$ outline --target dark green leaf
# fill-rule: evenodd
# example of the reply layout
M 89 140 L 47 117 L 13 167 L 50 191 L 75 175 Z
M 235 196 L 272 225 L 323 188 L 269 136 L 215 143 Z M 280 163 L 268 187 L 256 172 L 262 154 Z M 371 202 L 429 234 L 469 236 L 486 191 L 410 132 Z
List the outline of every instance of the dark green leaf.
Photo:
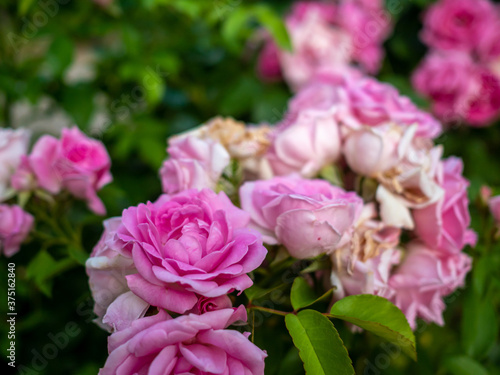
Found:
M 292 314 L 286 315 L 285 320 L 287 328 L 293 340 L 294 344 L 298 349 L 307 375 L 354 375 L 354 370 L 347 351 L 336 329 L 329 319 L 318 312 L 313 310 L 303 310 L 296 315 Z
M 444 366 L 451 374 L 456 375 L 488 375 L 488 372 L 482 365 L 471 358 L 466 356 L 457 356 L 446 359 L 444 362 Z
M 316 300 L 316 296 L 314 292 L 309 285 L 305 279 L 301 277 L 296 277 L 292 285 L 291 292 L 290 296 L 292 305 L 294 310 L 298 310 L 307 306 L 311 305 Z
M 280 48 L 287 51 L 292 51 L 292 45 L 286 28 L 282 17 L 275 13 L 272 9 L 265 5 L 261 4 L 261 5 L 256 6 L 254 12 L 258 19 L 262 24 L 269 32 Z
M 404 314 L 394 305 L 386 299 L 378 296 L 370 295 L 357 295 L 345 297 L 334 304 L 331 310 L 333 317 L 350 322 L 364 329 L 401 346 L 401 349 L 405 352 L 412 358 L 416 360 L 416 349 L 415 338 L 413 333 Z
M 462 322 L 462 344 L 467 354 L 472 357 L 478 359 L 484 358 L 495 343 L 498 336 L 498 318 L 493 304 L 490 299 L 481 300 L 476 294 L 469 290 L 465 299 Z

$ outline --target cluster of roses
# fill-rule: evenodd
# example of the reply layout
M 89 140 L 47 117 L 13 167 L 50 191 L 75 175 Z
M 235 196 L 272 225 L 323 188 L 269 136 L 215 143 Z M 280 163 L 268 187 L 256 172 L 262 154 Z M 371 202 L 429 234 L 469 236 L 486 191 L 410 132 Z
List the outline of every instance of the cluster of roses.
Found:
M 413 84 L 416 90 L 432 100 L 433 112 L 445 122 L 460 122 L 465 121 L 473 126 L 485 126 L 500 115 L 500 7 L 488 0 L 440 0 L 429 8 L 425 15 L 422 39 L 431 49 L 413 75 Z
M 90 209 L 96 213 L 101 215 L 105 214 L 105 209 L 96 192 L 112 180 L 110 172 L 110 159 L 104 146 L 99 141 L 89 138 L 76 128 L 63 129 L 61 139 L 46 135 L 39 139 L 28 154 L 30 134 L 26 129 L 0 129 L 0 202 L 6 202 L 12 200 L 17 196 L 19 204 L 0 203 L 0 249 L 8 258 L 18 252 L 21 244 L 26 238 L 32 229 L 34 222 L 34 217 L 22 208 L 32 193 L 44 199 L 49 199 L 64 191 L 79 199 L 86 200 Z
M 379 69 L 384 56 L 382 44 L 389 35 L 392 28 L 391 18 L 384 6 L 384 0 L 334 0 L 329 2 L 319 1 L 300 1 L 295 3 L 286 19 L 286 26 L 291 40 L 292 52 L 280 50 L 272 40 L 267 40 L 258 60 L 258 73 L 264 80 L 275 80 L 283 77 L 292 88 L 297 89 L 309 81 L 316 71 L 325 68 L 341 67 L 355 62 L 365 71 L 371 74 L 377 73 Z
M 324 257 L 331 260 L 331 272 L 327 275 L 337 299 L 347 295 L 370 293 L 388 298 L 401 308 L 414 329 L 417 317 L 443 325 L 444 297 L 462 285 L 472 263 L 462 249 L 476 242 L 475 233 L 469 229 L 467 182 L 462 176 L 462 162 L 457 158 L 442 159 L 442 149 L 432 142 L 442 129 L 436 120 L 416 107 L 392 87 L 356 73 L 323 72 L 296 94 L 283 121 L 275 127 L 264 125 L 252 126 L 227 118 L 216 118 L 196 129 L 169 139 L 167 159 L 160 170 L 164 194 L 156 201 L 126 209 L 121 217 L 106 221 L 104 234 L 86 264 L 99 325 L 113 332 L 109 341 L 109 357 L 101 373 L 140 373 L 161 367 L 174 374 L 197 371 L 208 373 L 263 373 L 265 354 L 239 332 L 224 329 L 237 318 L 245 320 L 244 308 L 231 309 L 232 301 L 226 294 L 248 288 L 253 283 L 247 274 L 260 266 L 268 252 L 261 242 L 284 249 L 293 257 L 300 259 Z M 403 230 L 409 243 L 400 243 Z

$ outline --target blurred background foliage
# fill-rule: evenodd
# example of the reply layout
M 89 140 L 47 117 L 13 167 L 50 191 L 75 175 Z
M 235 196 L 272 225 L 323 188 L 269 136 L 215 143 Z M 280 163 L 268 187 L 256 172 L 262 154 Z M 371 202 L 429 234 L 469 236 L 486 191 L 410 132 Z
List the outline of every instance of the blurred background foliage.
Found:
M 112 157 L 114 181 L 100 192 L 110 216 L 120 215 L 124 208 L 155 198 L 161 193 L 157 171 L 166 155 L 166 137 L 195 126 L 216 115 L 227 115 L 251 123 L 265 122 L 276 123 L 281 119 L 291 94 L 285 83 L 262 83 L 255 73 L 255 62 L 262 34 L 257 31 L 262 26 L 270 32 L 282 48 L 291 48 L 281 18 L 292 1 L 196 0 L 129 0 L 103 1 L 37 0 L 0 0 L 0 125 L 8 127 L 31 127 L 35 136 L 45 133 L 58 133 L 60 128 L 75 123 L 88 134 L 104 141 Z M 466 177 L 470 179 L 473 225 L 481 239 L 476 249 L 469 251 L 474 258 L 474 270 L 468 278 L 468 287 L 449 297 L 444 327 L 420 325 L 417 335 L 419 360 L 416 364 L 403 354 L 397 354 L 371 334 L 354 334 L 339 322 L 335 322 L 348 348 L 358 374 L 500 374 L 500 344 L 498 338 L 500 295 L 500 245 L 493 241 L 494 224 L 478 194 L 482 185 L 490 185 L 495 193 L 500 193 L 500 128 L 499 124 L 483 129 L 456 126 L 447 130 L 437 141 L 445 146 L 445 154 L 464 158 Z M 75 261 L 70 263 L 29 244 L 11 260 L 17 264 L 17 359 L 19 374 L 96 374 L 106 357 L 106 334 L 91 322 L 92 302 L 80 252 L 67 250 Z M 421 12 L 432 0 L 387 0 L 395 25 L 394 32 L 385 45 L 387 54 L 379 78 L 394 85 L 422 107 L 427 104 L 412 91 L 409 76 L 427 50 L 418 37 L 421 26 Z M 266 361 L 268 374 L 299 374 L 303 372 L 299 359 L 291 344 L 269 329 L 254 339 L 271 354 Z M 81 238 L 88 254 L 100 235 L 102 218 L 88 214 L 82 204 L 72 209 L 70 221 L 86 224 Z M 44 352 L 57 334 L 65 331 L 68 321 L 76 324 L 75 332 L 50 360 Z M 281 317 L 270 317 L 266 323 L 270 328 L 283 325 Z M 6 346 L 6 327 L 2 326 L 2 354 Z M 2 257 L 0 267 L 6 271 L 8 261 Z M 6 295 L 6 282 L 1 282 L 2 295 Z

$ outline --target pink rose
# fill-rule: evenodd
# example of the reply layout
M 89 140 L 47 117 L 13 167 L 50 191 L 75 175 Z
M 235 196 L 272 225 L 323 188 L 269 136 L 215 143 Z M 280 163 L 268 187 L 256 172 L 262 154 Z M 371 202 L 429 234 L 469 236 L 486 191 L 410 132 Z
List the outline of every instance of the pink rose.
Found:
M 495 220 L 496 221 L 500 223 L 500 196 L 497 196 L 490 198 L 488 204 L 489 202 L 489 207 L 492 214 Z
M 323 111 L 315 111 L 311 110 L 301 112 L 298 116 L 295 121 L 284 125 L 277 129 L 266 157 L 275 175 L 286 175 L 292 173 L 299 173 L 306 177 L 311 177 L 315 175 L 325 166 L 334 162 L 339 158 L 341 149 L 339 127 L 333 116 L 333 112 Z
M 242 208 L 249 213 L 256 228 L 263 233 L 265 242 L 272 244 L 282 243 L 292 256 L 300 259 L 311 258 L 324 253 L 331 253 L 336 247 L 345 232 L 351 228 L 362 207 L 362 200 L 354 193 L 347 193 L 323 180 L 308 180 L 290 176 L 291 177 L 278 177 L 265 181 L 246 182 L 240 189 L 240 199 Z
M 370 2 L 354 0 L 344 0 L 340 3 L 338 21 L 340 26 L 349 34 L 353 42 L 352 55 L 353 60 L 358 61 L 366 71 L 372 74 L 377 73 L 379 69 L 384 56 L 382 45 L 383 41 L 388 37 L 392 28 L 392 19 L 389 13 L 384 9 L 384 5 L 380 2 L 374 1 Z
M 86 263 L 86 271 L 89 278 L 90 289 L 95 302 L 94 312 L 97 316 L 96 322 L 100 327 L 109 331 L 121 330 L 129 326 L 131 322 L 144 316 L 149 307 L 149 303 L 134 295 L 130 290 L 127 284 L 126 276 L 137 272 L 135 265 L 130 257 L 122 255 L 119 248 L 115 250 L 113 243 L 117 228 L 121 225 L 121 218 L 115 217 L 104 221 L 104 231 L 99 241 L 95 247 Z
M 498 65 L 500 57 L 500 7 L 497 11 L 497 17 L 486 25 L 485 24 L 484 33 L 482 37 L 478 42 L 478 46 L 477 47 L 479 55 L 480 61 L 486 64 L 494 63 Z
M 169 141 L 169 145 L 168 149 L 169 157 L 164 163 L 160 171 L 160 176 L 162 180 L 163 191 L 170 194 L 189 189 L 199 189 L 208 188 L 215 189 L 217 182 L 221 176 L 225 167 L 229 165 L 230 157 L 226 149 L 217 141 L 210 139 L 201 139 L 193 135 L 187 135 L 173 138 Z
M 366 125 L 373 126 L 377 126 L 389 121 L 397 124 L 406 126 L 417 125 L 417 135 L 421 137 L 434 138 L 440 134 L 441 130 L 441 125 L 430 115 L 420 110 L 413 104 L 409 98 L 400 95 L 394 87 L 388 84 L 381 83 L 375 79 L 366 77 L 358 80 L 353 80 L 345 81 L 346 85 L 344 89 L 346 98 L 345 101 L 351 115 L 345 119 L 347 125 L 356 127 Z
M 350 168 L 355 172 L 364 176 L 374 176 L 397 165 L 401 158 L 398 152 L 399 146 L 403 137 L 402 128 L 388 125 L 383 127 L 365 127 L 361 129 L 349 132 L 344 141 L 343 153 Z
M 393 86 L 380 82 L 375 79 L 362 76 L 351 71 L 346 71 L 347 75 L 331 70 L 319 72 L 308 86 L 300 90 L 290 102 L 287 118 L 294 119 L 300 111 L 308 109 L 320 109 L 327 110 L 334 106 L 338 107 L 336 118 L 340 123 L 354 129 L 358 129 L 364 126 L 370 126 L 374 127 L 384 125 L 388 122 L 393 122 L 401 126 L 417 125 L 417 137 L 436 138 L 441 132 L 441 124 L 429 114 L 417 108 L 407 97 L 401 96 Z
M 19 251 L 21 243 L 25 240 L 32 228 L 34 220 L 33 216 L 26 212 L 20 207 L 16 205 L 12 205 L 0 204 L 0 251 L 7 257 L 11 257 Z
M 280 58 L 283 75 L 290 86 L 297 89 L 308 83 L 318 69 L 325 67 L 334 67 L 348 65 L 351 55 L 351 40 L 348 34 L 341 29 L 333 26 L 323 17 L 322 7 L 310 6 L 300 17 L 296 17 L 292 14 L 287 20 L 287 27 L 291 40 L 293 48 L 293 52 L 280 51 Z
M 471 52 L 475 49 L 483 37 L 486 25 L 495 21 L 497 11 L 489 0 L 441 0 L 429 7 L 424 19 L 424 28 L 422 34 L 422 38 L 426 44 L 436 49 L 449 50 L 459 50 Z
M 115 333 L 109 338 L 108 345 L 109 356 L 104 366 L 100 371 L 99 375 L 113 375 L 118 374 L 127 375 L 147 373 L 154 374 L 235 374 L 264 375 L 264 360 L 267 355 L 250 341 L 247 334 L 243 334 L 237 331 L 224 329 L 238 320 L 246 320 L 246 313 L 242 305 L 239 309 L 227 309 L 210 312 L 200 315 L 186 315 L 173 319 L 162 310 L 156 315 L 141 319 L 133 323 L 131 327 L 123 331 Z
M 126 276 L 128 286 L 132 292 L 152 305 L 179 313 L 183 313 L 193 308 L 198 301 L 198 296 L 218 297 L 236 290 L 242 291 L 252 285 L 252 281 L 247 274 L 260 266 L 267 253 L 259 233 L 248 228 L 250 219 L 248 214 L 233 205 L 223 192 L 217 194 L 207 189 L 199 191 L 189 190 L 173 195 L 163 195 L 156 202 L 144 204 L 124 210 L 120 227 L 116 231 L 116 240 L 113 246 L 121 248 L 124 255 L 132 258 L 138 273 Z
M 15 172 L 21 161 L 22 156 L 26 154 L 28 149 L 30 134 L 27 130 L 23 129 L 14 130 L 12 129 L 0 129 L 0 202 L 8 198 L 11 181 L 11 177 Z
M 419 317 L 428 322 L 434 322 L 440 325 L 444 324 L 442 316 L 445 306 L 443 298 L 464 284 L 465 277 L 471 267 L 471 258 L 462 253 L 452 254 L 443 254 L 438 251 L 432 250 L 417 242 L 412 242 L 407 247 L 408 252 L 403 262 L 389 280 L 389 286 L 393 289 L 395 294 L 392 300 L 406 315 L 412 329 L 416 329 L 416 318 Z
M 437 177 L 437 181 L 444 190 L 445 194 L 439 201 L 421 209 L 416 209 L 412 212 L 415 223 L 415 231 L 419 237 L 428 247 L 450 253 L 459 253 L 467 244 L 474 246 L 476 242 L 476 234 L 468 228 L 470 224 L 470 218 L 468 206 L 467 189 L 469 185 L 468 181 L 462 176 L 463 164 L 460 158 L 451 157 L 441 162 L 441 170 Z
M 337 300 L 347 295 L 363 294 L 367 293 L 378 295 L 388 298 L 392 295 L 388 283 L 392 268 L 400 262 L 400 251 L 396 249 L 399 243 L 401 232 L 399 228 L 388 226 L 378 220 L 376 207 L 373 202 L 364 206 L 354 228 L 342 240 L 342 245 L 331 255 L 332 267 L 331 281 L 332 285 L 337 287 L 334 293 Z
M 432 104 L 433 112 L 440 118 L 447 122 L 460 120 L 464 115 L 465 110 L 468 106 L 471 98 L 477 90 L 477 80 L 475 79 L 477 67 L 473 60 L 468 54 L 464 53 L 451 52 L 446 54 L 434 52 L 428 55 L 412 76 L 413 85 L 418 92 L 432 99 Z
M 258 57 L 257 64 L 257 72 L 259 77 L 264 81 L 272 82 L 281 78 L 281 67 L 279 57 L 279 49 L 275 42 L 269 38 L 264 45 Z
M 102 143 L 83 134 L 76 126 L 70 129 L 63 129 L 60 141 L 52 136 L 45 135 L 37 141 L 28 157 L 28 161 L 22 164 L 35 176 L 37 185 L 53 194 L 57 194 L 63 189 L 67 190 L 75 197 L 86 200 L 89 208 L 99 215 L 104 215 L 106 211 L 103 204 L 97 195 L 97 191 L 113 180 L 110 171 L 110 159 L 105 147 Z M 27 171 L 20 170 L 19 174 Z
M 383 250 L 378 256 L 370 258 L 365 261 L 357 260 L 347 270 L 345 267 L 338 270 L 333 270 L 331 277 L 331 284 L 337 288 L 334 294 L 336 299 L 340 299 L 347 295 L 368 294 L 372 294 L 387 298 L 392 298 L 393 292 L 388 284 L 392 268 L 400 262 L 400 251 L 394 248 Z
M 485 126 L 490 125 L 492 121 L 499 117 L 500 113 L 500 78 L 495 75 L 487 69 L 480 69 L 476 75 L 477 84 L 479 88 L 475 93 L 466 111 L 465 116 L 466 120 L 473 126 Z

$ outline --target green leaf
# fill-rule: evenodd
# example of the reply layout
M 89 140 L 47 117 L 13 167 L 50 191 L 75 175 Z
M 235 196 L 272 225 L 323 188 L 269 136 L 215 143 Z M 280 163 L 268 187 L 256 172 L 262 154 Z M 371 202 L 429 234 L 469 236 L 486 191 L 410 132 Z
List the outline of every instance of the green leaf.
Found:
M 310 305 L 317 299 L 314 292 L 305 279 L 301 277 L 296 277 L 292 285 L 291 292 L 290 296 L 292 305 L 295 311 Z
M 293 340 L 295 346 L 299 349 L 299 353 L 304 365 L 306 374 L 313 375 L 351 375 L 355 373 L 347 351 L 337 331 L 332 323 L 329 319 L 318 312 L 313 310 L 303 310 L 296 315 L 292 314 L 286 315 L 285 320 L 286 326 Z
M 85 265 L 87 258 L 88 260 L 89 255 L 80 249 L 79 249 L 75 247 L 71 247 L 69 248 L 68 249 L 68 253 L 71 258 L 75 260 L 81 265 Z
M 222 36 L 225 41 L 232 50 L 241 50 L 240 36 L 244 31 L 249 29 L 248 22 L 250 15 L 248 9 L 244 7 L 240 7 L 235 10 L 228 13 L 222 26 L 221 30 Z M 226 17 L 226 15 L 221 13 L 218 18 Z
M 288 51 L 292 51 L 292 45 L 286 28 L 282 18 L 266 5 L 261 4 L 255 7 L 254 11 L 256 16 L 260 22 L 269 32 L 272 36 L 275 41 L 281 49 Z
M 345 297 L 337 302 L 332 306 L 331 313 L 333 317 L 347 321 L 390 341 L 399 345 L 403 351 L 409 355 L 412 359 L 416 360 L 416 349 L 415 338 L 413 333 L 404 314 L 394 305 L 386 299 L 381 297 L 367 294 L 368 295 L 358 295 Z
M 451 374 L 456 375 L 488 375 L 488 372 L 482 365 L 471 358 L 466 356 L 457 356 L 446 359 L 444 362 L 444 366 Z
M 41 250 L 31 261 L 28 265 L 26 275 L 29 279 L 33 280 L 39 289 L 50 298 L 52 290 L 52 278 L 75 265 L 75 260 L 68 258 L 57 261 L 45 250 Z
M 476 294 L 469 290 L 466 296 L 463 310 L 462 327 L 462 343 L 465 350 L 469 356 L 477 359 L 481 359 L 485 357 L 495 343 L 498 333 L 499 328 L 498 323 L 497 316 L 494 305 L 490 299 L 481 300 Z

